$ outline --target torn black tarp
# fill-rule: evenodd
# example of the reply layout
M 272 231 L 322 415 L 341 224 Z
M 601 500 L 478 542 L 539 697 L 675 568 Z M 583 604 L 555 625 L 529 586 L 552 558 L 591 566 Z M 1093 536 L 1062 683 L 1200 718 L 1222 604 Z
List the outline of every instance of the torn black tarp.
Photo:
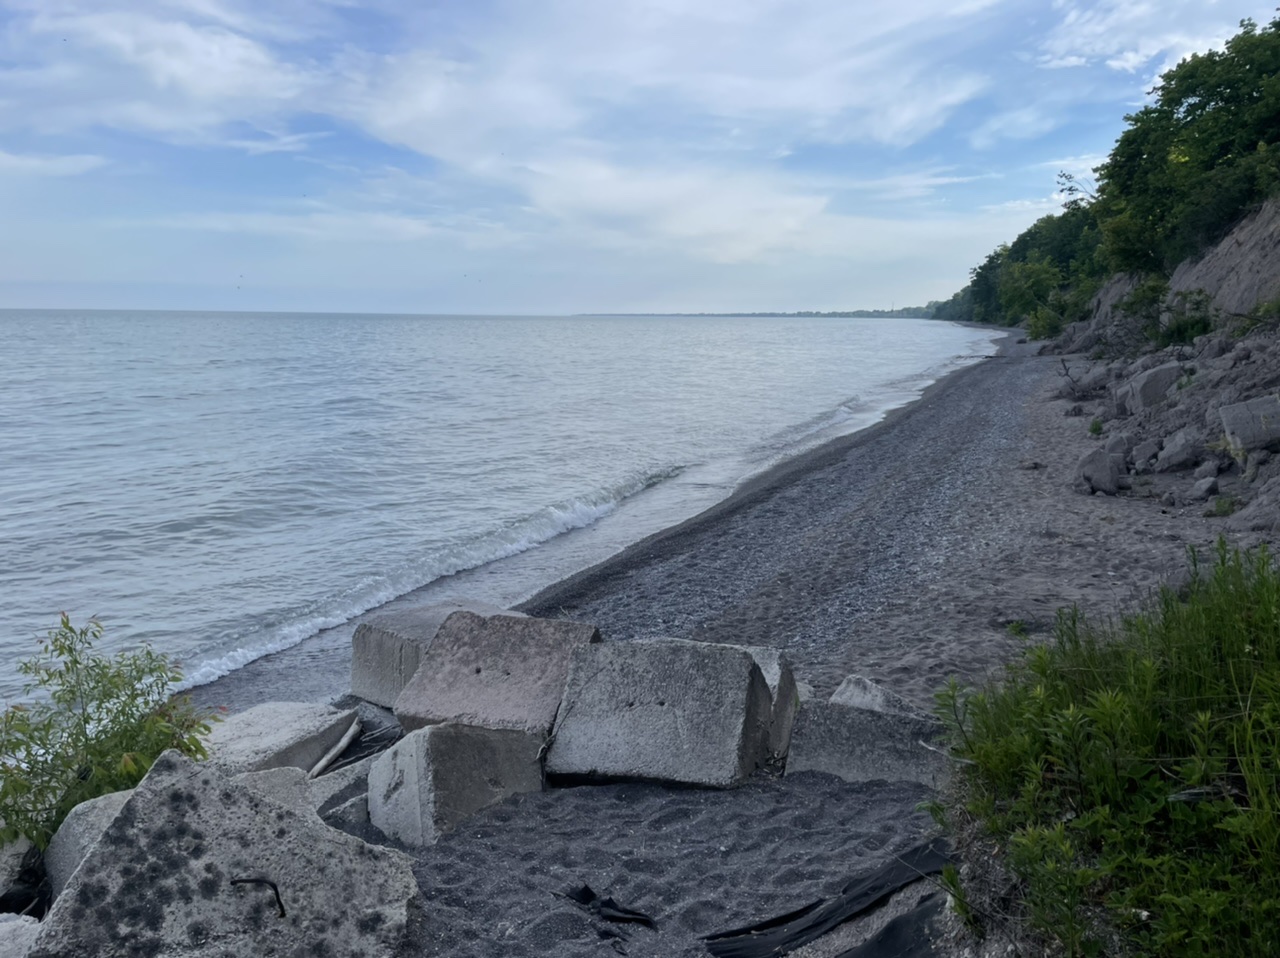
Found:
M 935 923 L 943 913 L 946 897 L 941 893 L 935 893 L 925 898 L 912 910 L 894 918 L 868 940 L 853 948 L 840 953 L 834 958 L 931 958 L 935 953 L 930 932 L 935 928 Z
M 568 889 L 561 894 L 565 897 L 586 909 L 604 920 L 617 923 L 638 924 L 656 931 L 657 925 L 653 918 L 644 913 L 619 905 L 610 897 L 601 897 L 589 886 L 584 884 L 578 887 Z
M 707 950 L 716 958 L 773 958 L 784 955 L 821 936 L 844 922 L 874 910 L 896 892 L 925 876 L 938 874 L 949 860 L 945 839 L 938 838 L 929 843 L 910 849 L 866 876 L 851 881 L 836 897 L 817 901 L 781 916 L 751 926 L 703 937 Z

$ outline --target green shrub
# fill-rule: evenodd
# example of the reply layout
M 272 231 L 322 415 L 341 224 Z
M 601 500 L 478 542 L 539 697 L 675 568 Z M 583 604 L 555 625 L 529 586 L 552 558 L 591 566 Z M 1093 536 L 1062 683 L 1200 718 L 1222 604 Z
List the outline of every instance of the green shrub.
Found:
M 1101 436 L 1103 432 L 1103 424 L 1101 419 L 1097 417 L 1092 419 L 1088 428 L 1089 435 L 1096 438 Z
M 0 719 L 0 846 L 24 835 L 43 849 L 69 811 L 82 801 L 136 785 L 162 751 L 174 748 L 195 759 L 207 756 L 202 737 L 208 734 L 212 716 L 194 708 L 186 697 L 170 698 L 170 685 L 181 677 L 180 669 L 165 656 L 146 647 L 110 657 L 94 652 L 93 645 L 102 635 L 102 626 L 93 620 L 77 630 L 63 613 L 59 627 L 40 640 L 40 652 L 17 667 L 30 680 L 24 691 L 33 701 L 7 706 Z
M 1220 542 L 1213 570 L 1204 573 L 1192 552 L 1192 581 L 1181 592 L 1165 589 L 1141 612 L 1108 625 L 1089 624 L 1076 609 L 1060 613 L 1052 644 L 1030 648 L 1009 667 L 1005 681 L 978 691 L 963 691 L 953 683 L 939 695 L 939 713 L 951 728 L 955 755 L 963 762 L 953 815 L 977 817 L 997 840 L 1024 888 L 1023 905 L 1032 924 L 1059 941 L 1070 955 L 1117 953 L 1103 942 L 1119 933 L 1133 954 L 1154 956 L 1275 955 L 1280 949 L 1274 934 L 1280 915 L 1280 629 L 1280 579 L 1265 548 L 1242 554 Z

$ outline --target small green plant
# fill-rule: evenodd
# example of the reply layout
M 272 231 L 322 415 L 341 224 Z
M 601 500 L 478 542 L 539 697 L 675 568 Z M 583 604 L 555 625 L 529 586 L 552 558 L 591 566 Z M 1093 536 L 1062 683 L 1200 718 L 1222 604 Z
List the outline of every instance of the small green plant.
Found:
M 1018 619 L 1009 622 L 1006 627 L 1007 632 L 1015 638 L 1024 639 L 1028 637 L 1030 633 L 1029 627 L 1025 621 Z
M 1103 424 L 1101 419 L 1095 416 L 1090 423 L 1088 430 L 1090 436 L 1097 437 L 1101 436 L 1103 429 Z
M 1241 501 L 1235 496 L 1226 495 L 1216 497 L 1212 505 L 1205 511 L 1204 517 L 1219 518 L 1230 516 L 1241 508 Z
M 1131 954 L 1155 958 L 1277 955 L 1273 930 L 1280 919 L 1280 678 L 1280 577 L 1265 547 L 1241 554 L 1220 541 L 1213 569 L 1203 569 L 1193 550 L 1189 585 L 1160 592 L 1143 610 L 1114 622 L 1091 624 L 1076 608 L 1060 612 L 1051 644 L 1030 647 L 1010 666 L 1003 682 L 972 691 L 951 683 L 938 694 L 938 714 L 950 728 L 959 781 L 946 817 L 976 820 L 1003 851 L 1021 886 L 1022 909 L 1032 926 L 1059 940 L 1066 955 Z
M 187 697 L 171 698 L 170 686 L 182 676 L 177 664 L 147 647 L 106 657 L 92 648 L 102 635 L 102 626 L 92 618 L 84 627 L 75 628 L 64 613 L 58 627 L 39 640 L 39 653 L 17 666 L 30 681 L 24 691 L 33 700 L 8 706 L 0 716 L 0 846 L 24 836 L 43 849 L 67 813 L 82 801 L 136 785 L 163 750 L 174 748 L 193 758 L 207 757 L 202 738 L 208 734 L 213 716 L 194 708 Z

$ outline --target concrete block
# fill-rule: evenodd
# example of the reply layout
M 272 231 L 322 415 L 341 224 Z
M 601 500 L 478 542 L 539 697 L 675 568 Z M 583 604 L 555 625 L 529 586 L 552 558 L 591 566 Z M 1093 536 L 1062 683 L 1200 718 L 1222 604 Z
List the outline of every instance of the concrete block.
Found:
M 260 958 L 265 955 L 360 955 L 369 958 L 392 958 L 406 950 L 409 915 L 421 906 L 410 859 L 398 851 L 366 844 L 294 809 L 272 802 L 208 763 L 195 763 L 170 750 L 159 758 L 78 868 L 41 926 L 30 958 L 162 956 L 166 958 Z
M 820 771 L 836 775 L 848 782 L 879 780 L 920 782 L 936 789 L 946 783 L 950 770 L 944 756 L 925 747 L 921 742 L 932 742 L 940 735 L 940 723 L 920 717 L 841 704 L 813 702 L 806 704 L 797 717 L 785 774 L 790 775 L 803 771 Z
M 785 757 L 789 748 L 791 732 L 800 702 L 800 693 L 788 658 L 784 652 L 774 648 L 755 646 L 735 646 L 749 653 L 760 669 L 768 687 L 772 704 L 769 735 L 767 745 L 768 755 L 779 758 Z
M 352 640 L 351 692 L 360 698 L 387 708 L 393 707 L 397 698 L 417 670 L 423 653 L 430 645 L 440 627 L 451 614 L 465 610 L 486 618 L 496 614 L 521 617 L 521 613 L 508 612 L 490 604 L 476 601 L 458 600 L 422 607 L 381 614 L 358 626 Z
M 1228 442 L 1238 458 L 1243 459 L 1248 452 L 1259 449 L 1280 451 L 1280 399 L 1274 396 L 1263 396 L 1243 402 L 1220 407 L 1218 411 Z
M 1132 452 L 1132 459 L 1135 469 L 1142 471 L 1149 471 L 1151 462 L 1160 454 L 1162 443 L 1158 440 L 1153 439 L 1144 441 L 1135 446 Z
M 441 625 L 418 670 L 397 699 L 393 710 L 407 732 L 434 724 L 453 723 L 493 729 L 511 729 L 539 735 L 549 734 L 563 695 L 571 655 L 576 648 L 600 641 L 598 630 L 592 625 L 569 621 L 500 615 L 486 618 L 465 611 L 453 614 Z
M 1122 471 L 1122 460 L 1118 455 L 1109 453 L 1103 448 L 1097 448 L 1086 454 L 1078 461 L 1076 469 L 1075 487 L 1085 493 L 1098 492 L 1112 497 L 1119 491 Z
M 281 767 L 261 771 L 242 773 L 233 777 L 235 781 L 245 785 L 259 795 L 277 804 L 296 810 L 302 813 L 313 812 L 317 809 L 312 800 L 307 773 L 296 767 Z
M 308 772 L 342 737 L 356 719 L 356 710 L 340 710 L 317 703 L 271 702 L 256 706 L 214 725 L 207 742 L 210 755 L 209 762 L 230 773 L 294 766 Z
M 41 925 L 35 918 L 13 914 L 0 914 L 0 958 L 25 958 L 33 946 Z
M 52 838 L 44 854 L 45 868 L 55 900 L 60 895 L 77 868 L 96 844 L 132 794 L 132 790 L 124 790 L 100 796 L 77 805 L 68 814 Z
M 569 779 L 642 779 L 721 787 L 739 784 L 766 758 L 773 704 L 763 674 L 751 655 L 739 648 L 671 639 L 599 643 L 579 649 L 574 654 L 564 701 L 547 761 L 547 774 Z
M 539 756 L 543 741 L 542 736 L 522 731 L 445 724 L 425 727 L 413 732 L 375 759 L 369 773 L 368 820 L 386 835 L 414 848 L 434 844 L 438 837 L 478 811 L 518 793 L 542 790 L 542 776 Z

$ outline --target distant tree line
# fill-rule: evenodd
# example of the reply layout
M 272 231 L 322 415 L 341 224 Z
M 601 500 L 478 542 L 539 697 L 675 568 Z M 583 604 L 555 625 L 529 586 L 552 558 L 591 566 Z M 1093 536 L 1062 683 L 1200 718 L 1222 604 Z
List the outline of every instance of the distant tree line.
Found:
M 933 318 L 1004 325 L 1026 322 L 1032 337 L 1055 336 L 1065 324 L 1087 318 L 1091 299 L 1110 275 L 1121 272 L 1142 275 L 1148 290 L 1160 287 L 1179 263 L 1217 242 L 1243 217 L 1280 190 L 1280 21 L 1278 17 L 1263 29 L 1247 19 L 1223 50 L 1192 55 L 1164 74 L 1153 91 L 1154 102 L 1125 118 L 1128 124 L 1104 163 L 1095 169 L 1096 188 L 1064 173 L 1058 179 L 1067 198 L 1062 213 L 1044 216 L 1010 243 L 1001 245 L 970 271 L 970 283 L 947 300 L 928 304 Z

